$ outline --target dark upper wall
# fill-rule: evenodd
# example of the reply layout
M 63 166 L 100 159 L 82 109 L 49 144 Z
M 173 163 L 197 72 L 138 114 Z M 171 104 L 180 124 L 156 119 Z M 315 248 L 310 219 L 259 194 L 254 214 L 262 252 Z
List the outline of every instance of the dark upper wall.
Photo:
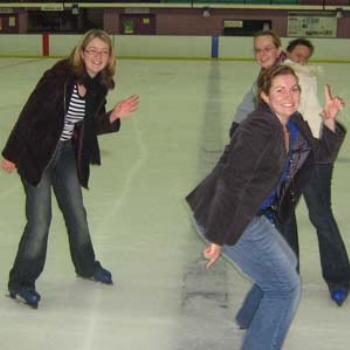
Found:
M 203 8 L 209 4 L 198 7 L 191 7 L 188 2 L 184 7 L 166 7 L 154 4 L 149 7 L 144 3 L 136 7 L 126 7 L 129 5 L 114 2 L 109 6 L 94 8 L 89 8 L 89 4 L 79 2 L 80 12 L 78 16 L 72 17 L 70 5 L 63 10 L 67 16 L 66 26 L 62 28 L 49 28 L 49 32 L 55 32 L 80 33 L 92 27 L 102 27 L 110 33 L 117 34 L 122 33 L 121 18 L 126 15 L 131 14 L 151 16 L 154 23 L 154 34 L 161 35 L 223 35 L 223 21 L 228 19 L 237 20 L 249 19 L 254 20 L 270 20 L 273 28 L 281 36 L 287 36 L 287 20 L 289 11 L 297 11 L 303 14 L 303 7 L 290 5 L 287 9 L 276 6 L 257 9 L 253 9 L 245 7 L 232 8 L 210 7 L 210 16 L 203 17 Z M 30 20 L 35 13 L 41 12 L 40 8 L 25 8 L 25 2 L 21 2 L 23 7 L 7 8 L 5 16 L 16 16 L 16 28 L 13 32 L 23 33 L 30 32 L 40 32 L 40 28 L 36 31 L 31 26 L 36 24 L 37 20 Z M 337 7 L 350 4 L 350 0 L 300 0 L 300 3 L 311 5 L 306 7 L 308 15 L 314 11 L 318 14 L 326 12 L 335 15 Z M 337 18 L 337 38 L 350 38 L 350 5 L 342 9 L 342 18 Z M 255 1 L 260 3 L 272 1 L 281 3 L 285 0 L 241 0 L 251 3 Z M 323 10 L 318 5 L 325 4 L 334 7 Z M 62 12 L 57 11 L 57 17 L 61 16 Z M 52 16 L 52 10 L 46 14 Z M 289 3 L 296 0 L 286 0 Z M 236 4 L 238 0 L 233 0 Z M 177 0 L 180 2 L 185 0 Z
M 155 34 L 162 35 L 223 35 L 224 20 L 242 20 L 246 19 L 271 21 L 273 30 L 281 36 L 287 36 L 288 27 L 288 10 L 275 10 L 261 9 L 257 10 L 245 9 L 230 9 L 210 8 L 210 17 L 204 17 L 202 8 L 183 9 L 175 8 L 153 8 L 149 10 L 149 15 L 154 15 L 156 19 Z M 105 12 L 104 23 L 104 28 L 111 33 L 121 34 L 120 27 L 120 17 L 127 12 L 123 9 L 111 9 Z M 343 11 L 343 17 L 337 19 L 337 38 L 350 38 L 350 11 Z

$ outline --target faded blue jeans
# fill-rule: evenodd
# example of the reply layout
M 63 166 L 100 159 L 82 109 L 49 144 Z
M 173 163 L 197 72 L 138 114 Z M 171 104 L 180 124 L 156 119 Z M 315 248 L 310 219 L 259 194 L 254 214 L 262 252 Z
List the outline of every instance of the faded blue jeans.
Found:
M 237 316 L 237 322 L 244 328 L 248 329 L 243 343 L 242 350 L 281 350 L 282 346 L 296 311 L 301 296 L 301 283 L 296 268 L 297 261 L 295 255 L 278 231 L 265 217 L 255 217 L 248 226 L 239 240 L 234 246 L 224 246 L 223 254 L 234 262 L 254 283 L 244 302 L 242 307 Z
M 304 197 L 309 213 L 310 220 L 316 229 L 323 277 L 329 288 L 330 292 L 337 289 L 342 288 L 349 290 L 350 286 L 350 267 L 349 260 L 346 249 L 337 224 L 332 211 L 331 200 L 331 185 L 333 169 L 333 164 L 316 164 L 312 177 L 303 190 Z M 281 232 L 296 254 L 299 258 L 299 250 L 297 224 L 294 212 L 285 225 L 282 226 Z
M 11 270 L 8 286 L 10 291 L 15 292 L 28 288 L 35 289 L 35 282 L 43 270 L 46 258 L 48 237 L 51 218 L 51 193 L 53 188 L 60 210 L 63 214 L 68 233 L 71 257 L 77 274 L 83 277 L 91 277 L 100 266 L 99 262 L 95 260 L 95 256 L 90 237 L 82 195 L 81 187 L 77 175 L 76 161 L 71 141 L 59 143 L 54 157 L 45 171 L 39 184 L 35 187 L 31 185 L 22 178 L 24 188 L 26 196 L 26 215 L 27 221 L 18 249 L 14 264 Z
M 278 231 L 265 216 L 260 216 L 252 220 L 236 244 L 232 246 L 223 245 L 223 255 L 234 262 L 252 281 L 253 285 L 236 317 L 238 323 L 242 328 L 246 328 L 247 332 L 241 350 L 281 350 L 283 344 L 299 303 L 301 292 L 301 281 L 296 269 L 297 260 L 294 253 Z M 206 230 L 197 226 L 198 230 L 204 231 Z

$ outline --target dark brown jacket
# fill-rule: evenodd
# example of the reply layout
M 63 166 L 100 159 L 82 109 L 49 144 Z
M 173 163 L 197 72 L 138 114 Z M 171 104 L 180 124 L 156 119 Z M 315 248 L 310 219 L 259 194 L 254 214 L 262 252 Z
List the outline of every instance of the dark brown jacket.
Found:
M 186 198 L 198 223 L 202 226 L 209 241 L 219 244 L 234 245 L 252 219 L 257 213 L 262 203 L 276 188 L 280 178 L 287 159 L 287 154 L 285 149 L 282 125 L 276 116 L 266 107 L 260 107 L 236 128 L 230 142 L 215 168 Z M 313 138 L 309 126 L 297 112 L 292 118 L 301 134 L 310 146 L 309 151 L 298 170 L 278 206 L 279 220 L 285 221 L 294 207 L 313 166 L 314 160 L 334 160 L 345 135 L 345 131 L 341 125 L 337 124 L 337 129 L 335 133 L 324 127 L 322 139 L 318 140 Z
M 16 123 L 2 152 L 4 158 L 16 164 L 19 174 L 26 180 L 33 185 L 38 184 L 45 169 L 48 165 L 53 156 L 63 130 L 65 116 L 73 89 L 75 79 L 67 59 L 55 64 L 52 68 L 45 72 L 43 76 L 39 81 L 22 110 Z M 106 113 L 105 107 L 107 90 L 101 86 L 101 88 L 97 95 L 98 110 L 95 116 L 96 126 L 96 133 L 99 134 L 118 131 L 120 124 L 119 120 L 112 124 L 109 121 L 110 112 Z M 78 173 L 80 181 L 83 186 L 87 187 L 88 176 L 82 172 L 83 167 L 80 166 L 81 145 L 83 144 L 83 135 L 84 121 L 80 126 L 75 129 L 75 133 L 73 141 L 77 158 Z

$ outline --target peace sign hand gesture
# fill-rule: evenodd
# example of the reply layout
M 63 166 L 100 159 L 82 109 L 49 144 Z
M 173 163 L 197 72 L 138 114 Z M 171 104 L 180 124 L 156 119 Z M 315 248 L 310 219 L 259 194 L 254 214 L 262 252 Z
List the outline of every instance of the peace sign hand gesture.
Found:
M 344 104 L 343 100 L 339 97 L 333 97 L 332 95 L 330 86 L 327 84 L 325 87 L 324 93 L 325 99 L 325 105 L 323 110 L 321 114 L 322 117 L 325 125 L 333 131 L 335 131 L 336 119 L 337 116 L 339 112 L 343 109 L 344 105 Z

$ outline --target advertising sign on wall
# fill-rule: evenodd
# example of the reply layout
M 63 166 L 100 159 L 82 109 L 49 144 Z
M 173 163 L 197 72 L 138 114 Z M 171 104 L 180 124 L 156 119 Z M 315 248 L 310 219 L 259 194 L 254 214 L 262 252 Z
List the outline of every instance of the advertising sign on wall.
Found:
M 308 15 L 302 14 L 292 13 L 288 15 L 288 30 L 287 35 L 293 37 L 324 37 L 335 38 L 337 33 L 337 18 L 333 15 L 326 16 Z

